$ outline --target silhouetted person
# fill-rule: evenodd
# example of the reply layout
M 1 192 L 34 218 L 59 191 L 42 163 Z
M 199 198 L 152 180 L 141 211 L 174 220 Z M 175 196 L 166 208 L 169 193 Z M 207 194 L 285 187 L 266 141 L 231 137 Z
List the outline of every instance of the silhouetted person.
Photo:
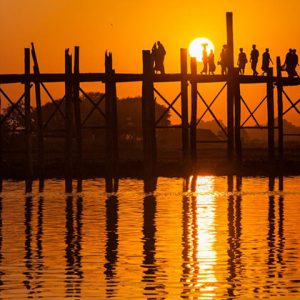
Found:
M 268 74 L 269 67 L 270 61 L 273 65 L 273 62 L 271 58 L 269 53 L 269 49 L 267 47 L 264 53 L 263 52 L 262 61 L 262 68 L 263 72 L 262 75 L 266 74 L 264 73 Z
M 292 64 L 293 76 L 295 76 L 299 77 L 298 73 L 297 73 L 296 69 L 299 64 L 298 63 L 298 55 L 296 53 L 296 49 L 293 49 L 292 52 Z
M 157 52 L 155 64 L 156 70 L 161 72 L 161 74 L 163 74 L 165 73 L 164 66 L 164 60 L 166 53 L 164 46 L 159 42 L 161 41 L 157 41 L 157 49 L 156 54 Z
M 153 69 L 155 73 L 157 70 L 156 63 L 157 65 L 157 46 L 156 42 L 155 42 L 152 48 L 151 54 L 153 63 Z
M 243 52 L 243 48 L 240 48 L 240 52 L 238 58 L 238 60 L 237 64 L 239 68 L 239 72 L 242 76 L 243 74 L 244 76 L 245 66 L 248 61 L 246 55 L 246 54 L 247 53 Z
M 294 61 L 293 54 L 293 49 L 290 48 L 288 53 L 286 55 L 284 64 L 281 68 L 287 72 L 289 77 L 293 77 L 295 72 L 295 69 L 293 59 Z
M 207 44 L 202 44 L 203 48 L 202 54 L 203 68 L 201 72 L 201 74 L 207 74 L 208 60 L 207 49 L 206 51 Z
M 215 70 L 216 68 L 214 60 L 214 55 L 213 50 L 210 50 L 210 53 L 208 57 L 209 73 L 209 75 L 214 75 Z
M 257 67 L 258 59 L 259 55 L 259 51 L 256 49 L 256 45 L 255 44 L 252 46 L 252 50 L 250 56 L 251 67 L 253 71 L 253 75 L 255 76 L 259 74 L 258 73 L 256 69 Z
M 222 75 L 226 75 L 227 74 L 228 60 L 227 49 L 227 45 L 223 45 L 222 50 L 220 56 L 220 61 L 218 63 L 221 67 L 221 73 Z

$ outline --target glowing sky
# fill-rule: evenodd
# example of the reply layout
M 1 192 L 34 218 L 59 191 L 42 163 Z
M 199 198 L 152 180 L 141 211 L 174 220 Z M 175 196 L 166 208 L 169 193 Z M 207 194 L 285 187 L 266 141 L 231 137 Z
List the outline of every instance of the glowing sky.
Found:
M 166 72 L 176 72 L 180 71 L 179 58 L 179 48 L 187 47 L 194 38 L 201 36 L 209 38 L 214 43 L 216 50 L 215 55 L 218 59 L 222 44 L 226 43 L 226 30 L 225 15 L 226 11 L 232 11 L 234 19 L 234 30 L 235 64 L 237 52 L 241 46 L 248 55 L 254 42 L 262 55 L 265 48 L 269 47 L 273 62 L 278 54 L 283 58 L 289 47 L 296 48 L 300 51 L 299 0 L 289 0 L 285 1 L 273 0 L 254 0 L 250 1 L 232 0 L 203 1 L 195 0 L 186 1 L 178 0 L 154 0 L 150 1 L 136 0 L 103 1 L 97 0 L 0 0 L 0 33 L 1 38 L 0 57 L 0 73 L 23 73 L 23 49 L 30 46 L 30 41 L 35 43 L 42 72 L 62 72 L 64 68 L 64 48 L 70 48 L 73 52 L 73 46 L 80 45 L 80 66 L 82 72 L 102 72 L 104 68 L 104 53 L 106 49 L 112 51 L 115 72 L 142 72 L 142 49 L 151 49 L 153 42 L 160 40 L 165 46 L 167 53 L 165 63 Z M 130 86 L 123 85 L 119 91 L 118 97 L 140 94 L 140 85 Z M 251 74 L 249 63 L 246 67 L 246 73 Z M 220 71 L 218 67 L 216 73 Z

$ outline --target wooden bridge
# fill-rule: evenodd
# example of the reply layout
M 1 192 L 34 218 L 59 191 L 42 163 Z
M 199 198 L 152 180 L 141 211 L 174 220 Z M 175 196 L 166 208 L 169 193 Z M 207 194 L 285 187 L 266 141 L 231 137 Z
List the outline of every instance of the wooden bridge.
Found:
M 105 126 L 100 127 L 105 130 L 106 143 L 105 152 L 107 191 L 117 191 L 118 163 L 118 133 L 116 84 L 123 82 L 142 82 L 142 110 L 144 169 L 145 177 L 152 177 L 155 173 L 157 151 L 156 134 L 156 128 L 162 128 L 157 124 L 163 116 L 156 120 L 155 109 L 156 96 L 160 97 L 167 105 L 165 113 L 171 110 L 180 117 L 181 123 L 175 127 L 181 127 L 182 135 L 182 160 L 184 165 L 191 166 L 197 159 L 197 148 L 196 129 L 206 113 L 210 114 L 220 127 L 226 137 L 222 142 L 227 144 L 228 162 L 240 163 L 242 159 L 241 128 L 251 128 L 241 123 L 241 105 L 245 106 L 249 114 L 247 120 L 252 119 L 256 124 L 253 128 L 266 129 L 268 133 L 268 156 L 271 164 L 275 159 L 282 161 L 284 153 L 284 141 L 283 116 L 292 109 L 300 113 L 296 107 L 300 100 L 295 102 L 290 99 L 284 90 L 284 86 L 300 85 L 300 79 L 282 77 L 280 56 L 276 61 L 277 70 L 275 77 L 271 67 L 267 76 L 255 76 L 239 75 L 238 69 L 234 68 L 233 49 L 233 26 L 232 13 L 226 13 L 227 31 L 228 67 L 228 75 L 198 75 L 196 58 L 191 58 L 190 63 L 191 72 L 188 73 L 188 57 L 186 49 L 180 49 L 181 72 L 176 74 L 154 74 L 150 50 L 143 50 L 143 74 L 128 74 L 116 73 L 112 66 L 112 53 L 105 53 L 105 73 L 80 73 L 79 68 L 79 47 L 75 47 L 74 56 L 74 64 L 68 48 L 65 52 L 65 73 L 49 74 L 40 72 L 36 51 L 33 44 L 31 49 L 26 48 L 24 54 L 24 74 L 0 74 L 0 93 L 8 102 L 12 109 L 5 115 L 1 114 L 0 126 L 4 123 L 13 111 L 18 112 L 25 121 L 26 149 L 26 191 L 30 192 L 32 188 L 33 170 L 32 143 L 32 135 L 36 133 L 38 154 L 37 158 L 40 186 L 44 183 L 45 150 L 44 137 L 50 133 L 45 129 L 53 116 L 59 113 L 64 117 L 65 127 L 60 130 L 64 133 L 65 145 L 65 188 L 67 192 L 72 192 L 72 180 L 76 177 L 78 181 L 78 190 L 82 189 L 82 131 L 85 125 L 81 117 L 80 93 L 90 101 L 93 107 L 90 114 L 98 110 L 105 118 Z M 266 96 L 252 112 L 241 95 L 240 86 L 244 84 L 264 84 L 266 88 Z M 212 106 L 220 94 L 226 88 L 227 94 L 227 127 L 223 127 L 215 116 Z M 169 101 L 154 87 L 157 82 L 180 82 L 181 87 L 178 95 L 173 101 Z M 223 86 L 211 103 L 207 102 L 197 89 L 200 83 L 224 82 Z M 86 82 L 101 82 L 105 84 L 105 95 L 95 103 L 82 88 L 80 84 Z M 61 104 L 57 104 L 46 86 L 49 82 L 64 83 L 65 87 L 65 95 Z M 16 101 L 12 100 L 4 91 L 3 85 L 19 83 L 24 84 L 24 94 Z M 45 91 L 49 98 L 55 106 L 55 110 L 48 120 L 43 120 L 42 109 L 41 90 Z M 267 102 L 267 126 L 261 126 L 255 117 L 255 113 L 263 102 Z M 33 105 L 30 91 L 33 86 L 35 90 L 35 101 L 37 116 L 37 124 L 34 128 L 31 123 L 31 109 Z M 2 133 L 0 128 L 0 190 L 2 190 Z M 73 173 L 72 145 L 75 141 L 76 147 L 76 158 L 77 170 L 75 177 Z M 204 114 L 198 116 L 198 104 L 200 100 L 206 107 Z M 278 129 L 278 157 L 275 157 L 275 129 Z M 274 104 L 277 104 L 278 120 L 278 127 L 274 125 Z M 289 107 L 283 112 L 283 96 L 288 99 Z M 174 105 L 177 101 L 181 101 L 181 112 L 177 111 Z M 100 104 L 103 100 L 105 104 L 105 110 L 101 111 Z M 25 112 L 20 111 L 19 106 L 24 102 Z M 274 88 L 277 88 L 277 100 L 274 99 Z M 31 73 L 31 57 L 33 62 L 33 73 Z M 60 109 L 63 102 L 65 113 Z M 188 87 L 190 83 L 190 92 Z

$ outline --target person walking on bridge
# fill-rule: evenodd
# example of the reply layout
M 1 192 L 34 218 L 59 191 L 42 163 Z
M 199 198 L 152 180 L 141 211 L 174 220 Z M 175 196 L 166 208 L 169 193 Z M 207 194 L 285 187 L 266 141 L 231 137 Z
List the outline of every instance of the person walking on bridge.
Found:
M 153 62 L 153 66 L 154 72 L 158 72 L 158 70 L 161 74 L 165 74 L 164 64 L 164 60 L 166 53 L 166 51 L 164 47 L 160 41 L 158 41 L 153 45 L 151 54 L 152 56 Z
M 256 45 L 254 44 L 253 43 L 252 50 L 250 56 L 251 67 L 253 72 L 253 75 L 256 76 L 258 75 L 258 73 L 256 69 L 257 67 L 258 59 L 259 55 L 259 51 L 256 49 Z
M 227 49 L 227 45 L 225 45 L 227 44 L 223 45 L 222 50 L 220 56 L 220 61 L 218 61 L 218 65 L 222 66 L 221 67 L 221 75 L 225 75 L 227 74 L 228 64 L 228 58 Z
M 210 50 L 210 52 L 208 58 L 209 71 L 209 75 L 214 75 L 214 73 L 216 68 L 214 60 L 214 55 L 213 50 Z
M 244 75 L 245 67 L 245 66 L 248 61 L 246 55 L 246 54 L 247 53 L 243 52 L 243 48 L 240 48 L 240 52 L 238 57 L 238 61 L 237 64 L 239 68 L 239 71 L 240 75 Z
M 157 70 L 158 70 L 162 73 L 160 74 L 165 74 L 164 61 L 166 53 L 166 51 L 164 47 L 160 41 L 157 41 Z
M 207 50 L 206 48 L 208 44 L 202 44 L 203 49 L 202 54 L 203 68 L 201 72 L 201 74 L 205 74 L 205 75 L 207 74 L 208 64 L 208 57 Z
M 262 67 L 261 67 L 263 71 L 262 75 L 264 75 L 266 73 L 268 75 L 269 66 L 270 62 L 273 64 L 273 62 L 270 56 L 269 49 L 270 48 L 266 48 L 265 52 L 263 53 L 262 60 Z

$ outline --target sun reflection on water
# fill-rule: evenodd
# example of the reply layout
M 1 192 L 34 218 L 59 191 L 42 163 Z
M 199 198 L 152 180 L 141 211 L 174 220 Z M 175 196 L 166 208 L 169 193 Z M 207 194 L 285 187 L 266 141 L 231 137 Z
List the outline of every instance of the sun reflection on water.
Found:
M 216 284 L 217 280 L 214 269 L 216 262 L 216 252 L 214 249 L 214 245 L 216 240 L 215 231 L 215 207 L 214 184 L 214 177 L 210 176 L 206 176 L 204 177 L 197 177 L 196 185 L 197 203 L 197 237 L 198 241 L 197 246 L 197 257 L 199 268 L 198 282 L 200 290 L 200 294 L 208 299 L 215 297 Z
M 215 229 L 215 195 L 214 191 L 215 187 L 214 177 L 208 176 L 198 177 L 189 178 L 190 187 L 192 194 L 186 201 L 184 209 L 184 214 L 185 227 L 184 233 L 185 237 L 183 242 L 185 251 L 183 252 L 184 264 L 183 283 L 184 281 L 184 296 L 191 294 L 197 295 L 197 298 L 214 299 L 216 295 L 217 283 L 217 278 L 215 274 L 215 267 L 217 258 L 217 254 L 214 247 L 216 242 Z

